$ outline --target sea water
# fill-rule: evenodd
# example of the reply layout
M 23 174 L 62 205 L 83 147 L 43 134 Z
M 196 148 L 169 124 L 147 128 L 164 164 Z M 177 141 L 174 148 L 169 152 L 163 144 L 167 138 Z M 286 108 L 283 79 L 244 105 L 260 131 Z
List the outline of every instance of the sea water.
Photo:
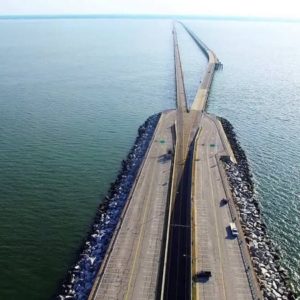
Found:
M 149 115 L 175 106 L 175 94 L 171 20 L 143 19 L 16 19 L 0 21 L 0 269 L 0 299 L 48 299 L 55 294 L 57 287 L 74 261 L 90 227 L 98 205 L 118 172 L 121 162 L 134 142 L 138 127 Z M 300 26 L 296 23 L 284 23 L 201 20 L 183 21 L 214 50 L 224 65 L 224 70 L 216 73 L 209 101 L 208 111 L 228 118 L 232 122 L 249 159 L 266 223 L 273 239 L 281 247 L 285 264 L 292 273 L 295 284 L 299 281 L 300 242 L 299 162 L 299 138 L 300 50 Z M 188 100 L 192 101 L 205 68 L 206 61 L 201 52 L 183 30 L 178 29 Z

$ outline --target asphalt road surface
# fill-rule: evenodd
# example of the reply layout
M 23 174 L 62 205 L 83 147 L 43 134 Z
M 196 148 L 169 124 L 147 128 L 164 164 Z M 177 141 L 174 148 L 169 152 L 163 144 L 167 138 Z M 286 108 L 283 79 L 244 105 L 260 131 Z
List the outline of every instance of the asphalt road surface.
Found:
M 166 273 L 164 293 L 164 299 L 190 299 L 191 295 L 191 198 L 190 200 L 191 192 L 192 159 L 191 155 L 192 151 L 190 151 L 184 167 L 183 174 L 177 190 L 174 203 L 171 217 L 168 250 L 168 256 L 166 268 Z

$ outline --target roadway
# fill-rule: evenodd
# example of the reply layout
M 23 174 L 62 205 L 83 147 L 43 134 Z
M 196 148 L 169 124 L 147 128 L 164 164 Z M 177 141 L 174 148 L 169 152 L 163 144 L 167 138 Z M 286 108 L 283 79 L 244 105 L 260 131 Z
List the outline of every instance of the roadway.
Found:
M 251 290 L 241 252 L 237 239 L 233 239 L 228 228 L 231 218 L 228 206 L 220 206 L 220 200 L 227 197 L 223 184 L 226 178 L 221 179 L 218 155 L 230 155 L 234 161 L 234 156 L 220 124 L 210 116 L 204 113 L 216 66 L 219 62 L 215 54 L 191 32 L 187 29 L 189 33 L 209 59 L 207 69 L 190 110 L 188 110 L 185 97 L 183 77 L 175 25 L 173 31 L 174 42 L 177 101 L 176 136 L 176 143 L 170 203 L 168 238 L 165 256 L 165 266 L 163 278 L 163 293 L 161 299 L 189 299 L 193 296 L 197 299 L 252 299 Z M 214 276 L 207 282 L 194 282 L 193 275 L 203 270 L 210 270 Z M 195 133 L 200 129 L 199 137 L 194 146 Z
M 99 272 L 89 299 L 155 299 L 158 289 L 158 283 L 160 276 L 160 258 L 162 254 L 164 227 L 167 210 L 170 177 L 172 160 L 167 154 L 168 149 L 173 149 L 173 136 L 172 129 L 176 115 L 175 111 L 169 111 L 162 114 L 140 173 L 136 180 L 136 184 L 131 195 L 128 200 L 128 205 L 125 209 L 112 242 L 111 247 Z
M 189 151 L 187 160 L 186 159 L 181 180 L 174 196 L 175 198 L 173 203 L 170 223 L 169 228 L 170 233 L 169 236 L 167 253 L 168 253 L 166 268 L 165 283 L 163 297 L 163 299 L 191 299 L 191 218 L 191 192 L 192 158 L 192 151 Z
M 221 177 L 218 155 L 228 154 L 234 159 L 230 146 L 220 125 L 214 118 L 204 113 L 208 96 L 216 66 L 220 64 L 215 54 L 192 33 L 188 31 L 202 50 L 207 54 L 209 64 L 190 111 L 187 106 L 182 69 L 175 25 L 173 35 L 177 102 L 177 110 L 163 113 L 158 124 L 151 144 L 136 182 L 120 220 L 104 262 L 101 267 L 89 299 L 189 299 L 194 296 L 198 299 L 252 299 L 249 284 L 238 241 L 230 236 L 228 226 L 231 219 L 228 206 L 220 206 L 220 200 L 225 197 L 226 176 Z M 202 269 L 209 269 L 212 273 L 212 278 L 204 283 L 192 283 L 192 276 Z M 174 161 L 165 155 L 169 148 L 175 148 Z M 198 138 L 194 140 L 198 131 Z
M 248 271 L 244 265 L 240 248 L 238 243 L 238 239 L 232 237 L 230 232 L 229 225 L 232 219 L 228 205 L 221 205 L 221 198 L 227 198 L 225 188 L 223 182 L 227 178 L 222 178 L 219 169 L 223 167 L 219 163 L 219 155 L 233 155 L 230 146 L 223 141 L 226 137 L 220 135 L 217 125 L 217 120 L 210 116 L 204 114 L 201 123 L 201 130 L 197 139 L 196 143 L 194 163 L 194 173 L 192 197 L 193 201 L 192 207 L 193 223 L 193 274 L 205 270 L 211 271 L 212 277 L 206 282 L 193 282 L 193 294 L 195 299 L 216 299 L 223 300 L 228 299 L 232 300 L 239 299 L 248 300 L 252 299 L 250 287 L 247 276 Z

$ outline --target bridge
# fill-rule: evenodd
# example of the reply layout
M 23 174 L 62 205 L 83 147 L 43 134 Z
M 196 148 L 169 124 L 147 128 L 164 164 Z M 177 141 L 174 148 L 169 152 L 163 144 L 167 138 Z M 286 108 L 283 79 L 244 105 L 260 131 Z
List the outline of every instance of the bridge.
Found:
M 132 189 L 91 292 L 89 299 L 201 299 L 262 299 L 247 249 L 243 240 L 243 234 L 239 223 L 238 227 L 240 235 L 239 239 L 232 239 L 228 231 L 228 225 L 233 219 L 238 223 L 230 189 L 224 170 L 219 158 L 225 155 L 235 160 L 234 155 L 221 124 L 215 116 L 208 114 L 205 110 L 215 71 L 223 67 L 216 55 L 185 25 L 181 24 L 207 58 L 208 62 L 205 74 L 196 94 L 193 104 L 188 107 L 185 91 L 184 80 L 176 30 L 177 23 L 173 27 L 174 58 L 176 82 L 176 101 L 177 109 L 162 112 L 151 142 Z M 195 275 L 204 270 L 210 271 L 212 276 L 207 282 L 195 280 Z M 229 199 L 229 205 L 219 205 L 222 198 Z M 174 155 L 169 155 L 172 148 Z

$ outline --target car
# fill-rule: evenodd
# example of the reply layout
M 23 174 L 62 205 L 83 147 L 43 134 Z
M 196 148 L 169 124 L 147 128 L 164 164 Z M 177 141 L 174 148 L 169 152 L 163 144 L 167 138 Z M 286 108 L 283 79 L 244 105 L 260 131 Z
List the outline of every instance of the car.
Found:
M 212 276 L 211 271 L 205 270 L 203 270 L 201 271 L 197 273 L 196 272 L 195 278 L 198 279 L 207 279 L 211 277 Z
M 231 233 L 233 237 L 237 237 L 238 235 L 238 231 L 236 226 L 234 222 L 231 222 L 229 225 L 231 232 Z

